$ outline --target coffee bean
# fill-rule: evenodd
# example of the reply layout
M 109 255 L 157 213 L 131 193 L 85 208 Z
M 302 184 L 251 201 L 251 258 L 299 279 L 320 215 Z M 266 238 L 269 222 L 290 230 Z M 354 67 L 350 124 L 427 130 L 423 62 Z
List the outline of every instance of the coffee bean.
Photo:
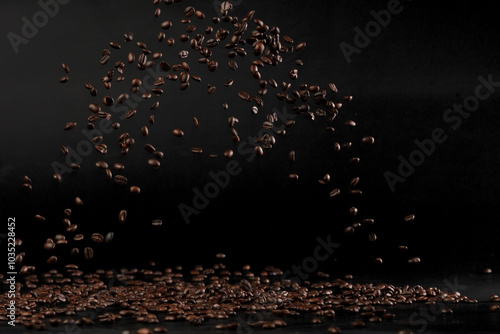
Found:
M 215 94 L 214 93 L 216 89 L 216 86 L 208 85 L 208 89 L 207 91 L 209 95 Z
M 119 213 L 119 217 L 118 219 L 120 223 L 124 223 L 126 221 L 127 215 L 127 211 L 125 210 L 121 210 Z
M 128 181 L 126 177 L 121 175 L 116 175 L 114 178 L 115 183 L 119 185 L 126 185 Z
M 114 103 L 114 99 L 110 96 L 107 96 L 103 97 L 102 101 L 105 106 L 112 106 Z
M 151 153 L 154 153 L 156 150 L 154 146 L 150 144 L 145 144 L 144 149 L 145 147 L 145 150 Z
M 119 163 L 114 163 L 113 166 L 114 169 L 118 171 L 118 170 L 122 170 L 126 167 L 123 164 Z
M 157 219 L 152 221 L 152 226 L 162 226 L 163 222 L 160 220 Z
M 405 222 L 410 222 L 414 221 L 415 217 L 415 215 L 411 214 L 407 216 L 404 219 Z
M 95 162 L 97 163 L 95 164 L 97 168 L 103 169 L 107 169 L 108 168 L 108 164 L 106 162 L 102 161 L 97 161 L 99 162 Z
M 69 150 L 66 146 L 62 145 L 61 146 L 61 152 L 65 157 L 69 152 Z
M 50 265 L 54 265 L 56 264 L 58 259 L 57 258 L 56 256 L 50 256 L 47 260 L 47 264 Z
M 84 235 L 82 234 L 76 234 L 73 239 L 75 241 L 82 241 L 84 239 Z
M 66 124 L 64 128 L 64 130 L 70 130 L 76 127 L 77 123 L 75 122 L 70 122 L 66 123 Z
M 288 176 L 290 180 L 298 180 L 299 178 L 300 177 L 296 174 L 291 174 Z
M 231 87 L 233 85 L 234 81 L 235 80 L 229 79 L 224 83 L 225 88 L 226 87 Z
M 118 43 L 113 41 L 109 43 L 110 46 L 115 49 L 120 49 L 121 47 L 122 46 Z
M 161 26 L 162 29 L 168 29 L 172 27 L 172 22 L 168 20 L 163 22 L 162 22 L 160 26 Z
M 377 235 L 375 233 L 371 233 L 368 238 L 370 242 L 375 242 L 377 239 Z
M 264 154 L 263 150 L 261 146 L 256 146 L 254 149 L 255 154 L 258 156 L 262 156 Z
M 412 257 L 414 258 L 410 258 L 408 261 L 408 263 L 420 263 L 421 261 L 422 260 L 418 257 Z
M 184 132 L 182 130 L 178 129 L 174 129 L 173 131 L 173 135 L 177 137 L 181 137 L 184 136 Z
M 383 260 L 380 258 L 375 258 L 374 261 L 375 264 L 379 265 L 383 264 Z
M 137 112 L 137 110 L 136 109 L 132 109 L 130 110 L 125 114 L 125 118 L 129 119 L 133 117 Z
M 337 189 L 333 189 L 330 193 L 329 196 L 332 197 L 338 196 L 340 193 L 340 189 L 336 188 Z
M 55 180 L 60 183 L 62 180 L 62 176 L 58 173 L 57 173 L 53 174 L 54 181 Z
M 153 166 L 151 167 L 159 168 L 161 164 L 160 163 L 158 160 L 154 159 L 149 159 L 148 161 L 148 165 Z
M 93 233 L 91 237 L 91 240 L 96 243 L 102 243 L 104 240 L 104 238 L 102 234 L 98 233 Z
M 341 332 L 340 328 L 336 326 L 332 326 L 330 327 L 329 327 L 327 331 L 328 333 L 329 334 L 340 334 Z
M 95 147 L 96 150 L 102 154 L 106 154 L 108 150 L 106 144 L 96 144 Z
M 296 154 L 294 150 L 293 150 L 289 152 L 289 159 L 291 162 L 295 162 L 296 158 Z
M 234 71 L 236 71 L 238 69 L 238 65 L 234 60 L 230 60 L 228 63 L 229 68 Z
M 83 206 L 83 202 L 81 198 L 79 197 L 75 197 L 74 201 L 75 205 L 79 206 Z
M 248 100 L 250 99 L 250 95 L 247 92 L 241 91 L 238 94 L 238 95 L 241 99 L 249 101 Z
M 135 186 L 131 186 L 133 187 L 130 187 L 130 191 L 132 194 L 136 194 L 136 195 L 140 194 L 141 191 L 139 187 Z
M 224 156 L 229 159 L 233 157 L 234 153 L 233 150 L 229 149 L 224 152 Z
M 148 126 L 142 126 L 141 128 L 141 132 L 143 136 L 147 136 L 149 135 L 149 131 L 147 127 Z
M 59 81 L 61 83 L 65 83 L 69 81 L 69 77 L 68 76 L 64 76 L 60 78 Z
M 202 148 L 195 147 L 191 149 L 191 152 L 197 154 L 201 154 L 203 152 Z
M 90 247 L 86 247 L 84 250 L 84 257 L 88 260 L 92 259 L 94 256 L 94 252 L 92 248 Z

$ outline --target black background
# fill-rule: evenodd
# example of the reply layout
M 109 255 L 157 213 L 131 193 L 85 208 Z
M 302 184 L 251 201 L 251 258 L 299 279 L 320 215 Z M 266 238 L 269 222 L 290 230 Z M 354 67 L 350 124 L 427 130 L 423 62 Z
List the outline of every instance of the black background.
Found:
M 151 134 L 147 139 L 140 137 L 139 128 L 146 122 L 152 100 L 139 104 L 138 115 L 104 139 L 111 151 L 103 158 L 96 151 L 84 159 L 81 170 L 65 175 L 62 185 L 53 183 L 51 162 L 64 162 L 59 150 L 61 144 L 77 146 L 88 115 L 87 105 L 95 101 L 82 86 L 87 81 L 97 85 L 101 98 L 106 93 L 99 81 L 116 59 L 124 60 L 129 50 L 140 51 L 135 45 L 122 43 L 123 33 L 131 31 L 153 51 L 161 50 L 170 64 L 175 63 L 182 43 L 176 40 L 175 52 L 155 40 L 161 20 L 172 19 L 175 27 L 166 34 L 177 37 L 183 29 L 178 21 L 188 4 L 204 11 L 208 18 L 197 27 L 201 31 L 217 13 L 211 1 L 188 1 L 170 6 L 160 5 L 163 11 L 161 18 L 154 19 L 152 1 L 72 1 L 65 5 L 16 55 L 6 36 L 10 31 L 20 35 L 24 15 L 30 20 L 40 8 L 36 2 L 2 1 L 0 5 L 2 44 L 0 63 L 3 86 L 1 91 L 0 178 L 2 220 L 15 215 L 26 263 L 39 265 L 50 255 L 42 250 L 44 240 L 62 231 L 62 212 L 76 195 L 84 198 L 85 208 L 75 209 L 71 219 L 87 237 L 82 245 L 90 244 L 90 233 L 116 231 L 113 245 L 96 248 L 96 260 L 66 259 L 70 246 L 56 247 L 61 264 L 71 261 L 89 267 L 147 266 L 151 259 L 162 265 L 212 263 L 215 252 L 226 252 L 229 263 L 286 266 L 301 263 L 317 246 L 316 238 L 330 235 L 343 246 L 319 268 L 336 273 L 348 271 L 475 271 L 498 266 L 498 177 L 498 93 L 494 94 L 454 132 L 442 119 L 444 111 L 474 93 L 480 75 L 498 80 L 498 22 L 493 1 L 428 2 L 404 0 L 402 13 L 392 17 L 391 23 L 348 63 L 339 48 L 341 42 L 353 43 L 356 25 L 362 28 L 373 19 L 369 11 L 386 9 L 387 1 L 241 1 L 231 13 L 241 18 L 254 8 L 258 18 L 308 46 L 301 53 L 288 55 L 280 67 L 264 72 L 282 82 L 298 57 L 304 61 L 297 82 L 322 85 L 335 82 L 340 91 L 335 101 L 352 94 L 355 100 L 343 106 L 333 134 L 324 132 L 325 121 L 312 122 L 297 115 L 297 125 L 260 159 L 247 163 L 244 156 L 235 156 L 244 171 L 187 226 L 176 208 L 181 203 L 192 203 L 192 188 L 201 188 L 210 180 L 209 171 L 221 171 L 228 162 L 221 156 L 226 148 L 235 148 L 225 119 L 232 114 L 241 120 L 237 127 L 241 138 L 257 134 L 266 113 L 285 105 L 272 96 L 278 91 L 271 89 L 257 117 L 250 115 L 250 105 L 237 98 L 236 92 L 245 89 L 256 91 L 257 84 L 248 72 L 249 60 L 239 60 L 240 68 L 235 74 L 228 70 L 220 50 L 220 70 L 213 75 L 195 61 L 199 56 L 191 52 L 192 73 L 203 76 L 202 84 L 195 83 L 184 93 L 174 83 L 166 86 Z M 414 140 L 427 138 L 439 126 L 450 136 L 393 194 L 382 176 L 386 171 L 397 172 L 399 155 L 406 157 L 415 149 Z M 126 163 L 125 175 L 143 190 L 139 198 L 106 181 L 102 172 L 93 166 L 97 160 Z M 360 207 L 360 217 L 376 218 L 376 225 L 360 228 L 353 237 L 344 237 L 343 228 L 355 221 L 346 214 L 351 204 Z M 344 191 L 340 198 L 330 199 L 327 194 L 335 185 L 345 189 L 351 177 L 360 175 L 364 198 L 352 200 Z M 145 164 L 150 155 L 141 148 L 148 141 L 166 153 L 159 171 L 154 171 Z M 117 149 L 116 138 L 120 132 L 129 131 L 137 140 L 130 154 L 123 158 Z M 123 44 L 107 66 L 99 65 L 100 52 L 113 39 Z M 352 151 L 336 155 L 332 148 L 334 141 L 354 141 Z M 71 66 L 70 82 L 62 86 L 57 80 L 62 76 L 61 61 Z M 32 177 L 34 190 L 26 195 L 21 188 L 23 174 Z M 368 149 L 358 143 L 364 135 L 374 135 L 377 144 Z M 127 224 L 118 225 L 117 212 L 125 207 L 130 211 Z M 325 188 L 316 183 L 327 171 L 333 175 L 333 182 Z M 354 169 L 345 167 L 348 157 L 360 156 L 362 163 Z M 410 267 L 404 263 L 411 256 L 421 256 L 422 264 Z M 61 130 L 67 121 L 78 121 L 78 129 L 68 132 Z M 129 88 L 116 83 L 109 92 L 114 97 Z M 183 128 L 187 136 L 180 139 L 170 135 L 173 128 Z M 286 157 L 290 149 L 297 150 L 297 162 L 291 165 Z M 353 118 L 359 125 L 349 131 L 341 122 Z M 237 83 L 231 90 L 221 85 L 230 75 Z M 215 95 L 208 97 L 205 90 L 208 83 L 218 86 Z M 385 258 L 385 266 L 373 267 L 372 258 L 378 256 Z M 366 236 L 373 231 L 380 237 L 376 244 L 369 244 Z M 404 223 L 402 218 L 413 212 L 418 218 L 412 223 Z M 192 146 L 204 147 L 200 157 L 189 152 Z M 406 255 L 395 251 L 398 244 L 410 246 Z M 300 176 L 299 182 L 290 182 L 286 175 L 297 172 Z M 151 219 L 163 219 L 161 228 L 150 227 Z M 46 223 L 34 222 L 35 213 L 47 217 Z M 125 73 L 127 80 L 145 75 L 135 70 L 134 74 Z M 192 127 L 192 116 L 200 118 L 200 129 Z M 224 100 L 230 103 L 229 111 L 221 110 Z M 220 154 L 216 160 L 207 156 L 212 153 Z

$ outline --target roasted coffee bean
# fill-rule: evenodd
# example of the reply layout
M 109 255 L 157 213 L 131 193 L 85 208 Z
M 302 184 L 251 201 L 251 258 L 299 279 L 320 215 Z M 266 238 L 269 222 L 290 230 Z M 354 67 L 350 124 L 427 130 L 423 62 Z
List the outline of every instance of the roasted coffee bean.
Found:
M 168 20 L 163 22 L 162 22 L 160 26 L 161 26 L 162 29 L 168 29 L 172 27 L 172 22 Z
M 293 150 L 289 152 L 289 159 L 291 162 L 295 162 L 296 160 L 296 154 L 294 150 Z
M 160 220 L 157 219 L 152 221 L 152 226 L 162 226 L 163 222 Z
M 208 89 L 207 91 L 209 95 L 215 94 L 214 93 L 216 89 L 216 86 L 208 85 Z
M 377 235 L 375 233 L 371 233 L 368 238 L 370 242 L 375 242 L 377 239 Z
M 328 328 L 327 333 L 330 334 L 340 334 L 341 332 L 340 328 L 336 326 L 332 326 Z
M 122 46 L 118 43 L 113 41 L 109 43 L 110 46 L 115 49 L 120 49 L 121 47 Z
M 173 131 L 173 135 L 177 137 L 181 137 L 184 136 L 184 132 L 182 130 L 178 129 L 174 129 Z
M 126 185 L 128 181 L 126 177 L 121 175 L 116 175 L 114 178 L 115 183 L 119 185 Z
M 77 124 L 76 122 L 70 122 L 66 123 L 66 124 L 64 128 L 64 130 L 70 130 L 75 128 Z
M 57 258 L 56 256 L 50 256 L 47 260 L 47 264 L 50 265 L 54 265 L 56 264 L 58 259 Z
M 61 64 L 63 69 L 66 73 L 69 73 L 70 71 L 70 69 L 68 65 L 64 63 Z
M 148 161 L 148 165 L 153 166 L 151 167 L 159 168 L 161 164 L 160 163 L 158 160 L 154 159 L 149 159 Z
M 102 161 L 97 161 L 99 162 L 95 162 L 97 163 L 95 164 L 97 168 L 103 169 L 107 169 L 108 168 L 108 164 L 106 162 Z
M 404 219 L 405 222 L 410 222 L 414 221 L 415 217 L 415 215 L 411 214 L 407 216 Z
M 83 202 L 81 198 L 79 197 L 75 197 L 74 201 L 75 205 L 79 206 L 83 206 Z
M 67 76 L 63 76 L 65 77 L 61 77 L 59 80 L 60 83 L 65 83 L 69 81 L 69 77 Z
M 151 153 L 153 153 L 157 150 L 156 149 L 153 145 L 149 144 L 145 144 L 144 149 L 145 147 L 145 150 Z
M 91 240 L 96 243 L 102 243 L 104 240 L 104 238 L 102 234 L 98 233 L 93 233 L 91 237 Z
M 141 128 L 141 132 L 143 136 L 147 136 L 149 135 L 149 131 L 147 127 L 148 126 L 142 126 Z
M 136 109 L 132 109 L 130 110 L 125 114 L 125 118 L 129 119 L 133 117 L 137 112 L 137 110 Z
M 124 223 L 126 221 L 127 215 L 127 211 L 125 210 L 121 210 L 119 213 L 119 221 L 120 223 Z
M 191 149 L 191 152 L 197 154 L 201 154 L 203 152 L 202 148 L 196 147 L 195 147 Z
M 94 252 L 92 248 L 90 247 L 86 247 L 84 250 L 84 257 L 88 260 L 92 259 L 94 256 Z
M 119 163 L 114 163 L 113 166 L 114 169 L 118 171 L 121 170 L 122 170 L 126 167 L 123 164 Z
M 421 261 L 422 260 L 418 257 L 413 257 L 409 259 L 408 262 L 409 263 L 420 263 Z
M 136 194 L 136 195 L 140 194 L 141 191 L 139 187 L 135 186 L 131 186 L 133 187 L 130 187 L 130 191 L 132 194 Z
M 329 196 L 332 197 L 338 196 L 340 193 L 340 189 L 336 188 L 337 189 L 333 189 L 330 193 Z
M 102 154 L 106 154 L 108 150 L 106 144 L 96 144 L 95 147 L 96 150 Z
M 112 241 L 114 237 L 114 233 L 112 232 L 108 232 L 105 237 L 104 240 L 105 243 L 108 244 Z

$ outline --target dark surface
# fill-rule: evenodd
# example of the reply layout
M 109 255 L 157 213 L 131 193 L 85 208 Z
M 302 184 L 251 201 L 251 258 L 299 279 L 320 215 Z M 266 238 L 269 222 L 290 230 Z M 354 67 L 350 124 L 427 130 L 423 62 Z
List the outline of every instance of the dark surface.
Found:
M 163 322 L 164 313 L 158 313 L 159 324 L 153 325 L 146 325 L 137 323 L 131 318 L 125 317 L 111 325 L 96 324 L 90 327 L 81 327 L 63 326 L 55 327 L 48 325 L 46 333 L 119 333 L 123 330 L 135 330 L 145 327 L 153 328 L 157 326 L 164 326 L 168 329 L 168 333 L 188 333 L 192 332 L 211 333 L 231 333 L 235 331 L 213 329 L 215 324 L 239 322 L 240 328 L 236 333 L 326 333 L 329 326 L 339 326 L 343 333 L 398 333 L 399 330 L 408 329 L 416 333 L 498 333 L 500 329 L 500 311 L 492 312 L 488 310 L 493 303 L 488 301 L 491 292 L 500 290 L 498 282 L 498 275 L 466 275 L 430 278 L 421 276 L 414 277 L 402 276 L 396 277 L 392 274 L 392 278 L 382 277 L 375 279 L 371 276 L 354 277 L 353 283 L 389 283 L 399 287 L 408 284 L 412 286 L 418 284 L 424 287 L 434 286 L 446 292 L 458 291 L 462 294 L 478 300 L 478 304 L 464 304 L 438 303 L 431 307 L 416 303 L 408 305 L 384 306 L 387 312 L 396 314 L 394 321 L 384 321 L 380 323 L 367 323 L 367 327 L 363 329 L 354 329 L 351 322 L 362 320 L 360 315 L 348 314 L 344 312 L 337 312 L 334 319 L 319 317 L 323 323 L 314 325 L 310 321 L 315 317 L 313 313 L 304 314 L 298 317 L 278 317 L 265 313 L 260 313 L 253 315 L 246 315 L 242 313 L 223 321 L 217 320 L 209 320 L 199 326 L 192 325 L 186 322 Z M 245 322 L 266 321 L 280 319 L 287 321 L 287 327 L 270 330 L 249 327 Z M 19 333 L 23 327 L 19 326 L 13 328 L 0 322 L 2 333 Z M 76 313 L 80 317 L 87 317 L 95 320 L 100 313 L 89 312 Z M 440 314 L 445 307 L 453 310 L 453 314 Z M 120 309 L 107 309 L 106 312 L 118 313 Z
M 342 41 L 353 44 L 355 26 L 362 27 L 371 20 L 370 11 L 386 8 L 386 1 L 241 1 L 232 13 L 242 18 L 251 9 L 269 25 L 278 25 L 284 33 L 309 44 L 299 57 L 305 62 L 298 81 L 324 85 L 334 81 L 340 89 L 339 97 L 352 94 L 356 99 L 342 109 L 343 119 L 354 118 L 359 126 L 349 133 L 339 123 L 337 133 L 343 139 L 374 135 L 377 143 L 369 150 L 356 143 L 351 154 L 363 158 L 358 170 L 345 169 L 346 154 L 338 161 L 332 151 L 334 137 L 324 132 L 324 122 L 310 122 L 298 117 L 298 124 L 265 156 L 250 163 L 236 156 L 244 171 L 187 226 L 176 208 L 180 203 L 191 203 L 193 187 L 201 188 L 210 180 L 209 171 L 220 171 L 227 163 L 223 158 L 209 159 L 208 154 L 234 147 L 225 120 L 231 114 L 241 119 L 237 127 L 243 139 L 256 133 L 265 114 L 284 105 L 269 94 L 257 121 L 234 94 L 251 83 L 243 60 L 237 73 L 230 73 L 222 61 L 219 73 L 210 77 L 207 70 L 194 64 L 192 72 L 199 72 L 205 79 L 200 85 L 193 83 L 187 92 L 179 92 L 175 85 L 162 97 L 153 134 L 146 140 L 140 138 L 139 129 L 146 121 L 151 100 L 138 106 L 139 114 L 119 130 L 134 132 L 138 144 L 125 159 L 115 149 L 105 160 L 125 162 L 130 182 L 141 186 L 143 193 L 137 200 L 118 187 L 109 185 L 93 163 L 102 159 L 96 151 L 82 162 L 82 170 L 64 176 L 62 185 L 53 184 L 51 162 L 63 162 L 59 149 L 60 144 L 76 145 L 82 137 L 78 130 L 67 133 L 61 130 L 67 121 L 77 121 L 82 131 L 88 113 L 86 107 L 93 100 L 82 85 L 88 81 L 97 85 L 101 97 L 105 90 L 99 82 L 108 67 L 99 66 L 100 51 L 112 40 L 122 42 L 122 34 L 133 30 L 136 40 L 146 41 L 154 52 L 161 19 L 154 19 L 151 2 L 127 1 L 73 1 L 60 7 L 60 12 L 15 54 L 6 37 L 2 38 L 0 65 L 3 82 L 1 94 L 0 181 L 3 220 L 10 216 L 17 217 L 17 233 L 23 240 L 27 263 L 42 263 L 48 255 L 38 251 L 46 238 L 61 230 L 62 212 L 77 194 L 85 200 L 85 209 L 75 210 L 75 221 L 83 233 L 116 231 L 115 246 L 96 249 L 96 263 L 101 266 L 143 266 L 150 260 L 165 264 L 206 262 L 217 251 L 228 253 L 234 266 L 249 263 L 289 266 L 312 254 L 318 237 L 332 236 L 343 245 L 335 255 L 344 266 L 336 266 L 333 257 L 319 267 L 337 273 L 364 271 L 376 273 L 387 270 L 444 272 L 479 271 L 486 267 L 498 268 L 497 179 L 499 148 L 495 140 L 500 119 L 497 112 L 498 94 L 481 104 L 480 108 L 455 132 L 442 119 L 444 111 L 474 92 L 478 76 L 497 78 L 499 50 L 496 44 L 499 30 L 493 1 L 466 1 L 443 3 L 403 2 L 404 10 L 348 64 L 338 46 Z M 345 184 L 354 176 L 361 175 L 364 198 L 356 203 L 364 216 L 376 218 L 377 245 L 367 245 L 368 228 L 349 239 L 342 235 L 343 228 L 352 222 L 345 211 L 353 204 L 347 196 L 334 201 L 327 196 L 333 186 L 321 187 L 315 181 L 330 171 L 338 184 Z M 427 138 L 435 127 L 444 127 L 450 138 L 392 194 L 382 176 L 385 171 L 397 172 L 399 154 L 407 157 L 414 148 L 413 140 Z M 21 32 L 23 16 L 30 18 L 41 8 L 34 2 L 2 1 L 0 5 L 2 35 Z M 140 147 L 149 141 L 166 153 L 162 168 L 157 173 L 145 165 L 149 155 Z M 162 7 L 162 17 L 180 17 L 185 3 Z M 188 1 L 211 17 L 217 15 L 210 1 Z M 282 81 L 298 55 L 292 55 L 278 69 L 277 80 Z M 25 173 L 33 179 L 34 191 L 27 196 L 19 189 Z M 70 82 L 62 86 L 57 80 L 64 75 L 59 63 L 65 62 L 71 67 Z M 128 224 L 117 226 L 117 212 L 125 206 L 130 212 Z M 228 90 L 221 85 L 231 74 L 242 86 Z M 420 256 L 424 262 L 415 268 L 404 264 L 410 256 Z M 138 51 L 135 45 L 124 46 L 122 50 L 112 52 L 124 60 L 128 50 Z M 408 254 L 397 255 L 393 249 L 402 242 L 411 248 Z M 378 269 L 370 264 L 374 256 L 384 257 L 386 266 Z M 170 131 L 178 126 L 187 133 L 183 139 L 174 138 Z M 216 84 L 218 92 L 209 98 L 206 94 L 206 83 Z M 289 149 L 298 151 L 295 166 L 286 161 Z M 403 224 L 401 219 L 411 212 L 417 215 L 415 223 Z M 203 146 L 205 153 L 197 157 L 189 151 L 192 146 Z M 290 183 L 286 176 L 294 171 L 301 175 L 298 183 Z M 33 221 L 35 212 L 48 217 L 46 225 Z M 154 230 L 148 222 L 159 217 L 165 224 Z M 192 116 L 200 118 L 201 127 L 194 132 Z M 226 112 L 220 106 L 224 100 L 234 107 Z M 121 91 L 116 84 L 110 92 L 115 98 Z M 166 59 L 177 59 L 163 46 Z M 179 23 L 171 33 L 177 37 L 181 30 Z M 63 260 L 68 250 L 60 250 L 57 255 Z M 114 143 L 116 132 L 105 142 Z

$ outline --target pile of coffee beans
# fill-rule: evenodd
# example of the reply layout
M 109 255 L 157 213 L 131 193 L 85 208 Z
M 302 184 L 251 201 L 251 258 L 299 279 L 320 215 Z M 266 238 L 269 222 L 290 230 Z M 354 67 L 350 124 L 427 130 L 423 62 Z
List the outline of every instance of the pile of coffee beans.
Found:
M 282 269 L 269 266 L 258 272 L 252 272 L 250 265 L 243 266 L 241 270 L 229 271 L 223 262 L 224 254 L 217 254 L 217 263 L 208 267 L 196 266 L 190 270 L 185 270 L 180 266 L 163 270 L 124 269 L 120 271 L 98 270 L 93 273 L 83 273 L 76 264 L 66 264 L 63 274 L 54 269 L 40 275 L 28 274 L 24 276 L 24 283 L 17 286 L 17 313 L 16 324 L 22 325 L 27 329 L 43 330 L 50 326 L 74 325 L 85 326 L 112 324 L 124 318 L 133 318 L 137 323 L 152 326 L 139 329 L 136 333 L 166 332 L 167 328 L 159 324 L 174 322 L 187 322 L 193 325 L 204 325 L 223 330 L 237 330 L 241 325 L 270 329 L 287 327 L 287 318 L 294 318 L 313 313 L 312 324 L 331 323 L 341 314 L 351 314 L 353 319 L 348 328 L 363 328 L 375 323 L 390 322 L 396 318 L 394 306 L 398 304 L 421 304 L 430 306 L 438 304 L 477 303 L 476 299 L 471 299 L 457 292 L 444 292 L 437 288 L 405 285 L 400 287 L 384 283 L 374 284 L 360 284 L 339 279 L 329 280 L 328 275 L 322 273 L 313 281 L 296 282 L 284 278 Z M 258 313 L 263 320 L 256 321 L 234 322 L 237 314 L 249 317 Z M 6 308 L 0 308 L 0 321 L 7 321 Z M 341 333 L 340 327 L 331 326 L 327 333 Z M 0 297 L 0 302 L 5 306 L 8 302 L 7 296 L 3 293 Z M 453 313 L 451 307 L 444 307 L 441 313 Z M 495 295 L 490 298 L 490 302 L 500 302 L 499 296 Z M 498 305 L 492 305 L 489 311 L 498 311 Z M 89 312 L 92 316 L 80 316 Z

